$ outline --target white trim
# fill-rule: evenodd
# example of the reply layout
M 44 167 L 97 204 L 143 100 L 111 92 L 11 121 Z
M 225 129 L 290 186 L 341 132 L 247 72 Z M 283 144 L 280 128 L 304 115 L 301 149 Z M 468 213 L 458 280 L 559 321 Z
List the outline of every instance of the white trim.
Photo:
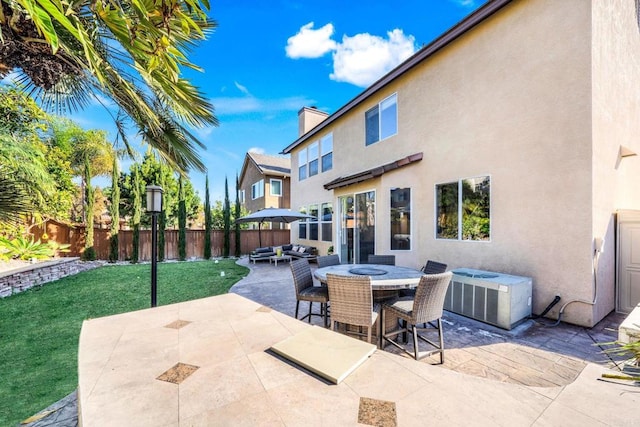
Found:
M 273 196 L 282 197 L 283 195 L 283 180 L 281 179 L 275 179 L 271 178 L 269 182 L 270 188 L 270 195 Z M 280 184 L 280 193 L 274 193 L 273 188 L 273 182 L 279 182 Z

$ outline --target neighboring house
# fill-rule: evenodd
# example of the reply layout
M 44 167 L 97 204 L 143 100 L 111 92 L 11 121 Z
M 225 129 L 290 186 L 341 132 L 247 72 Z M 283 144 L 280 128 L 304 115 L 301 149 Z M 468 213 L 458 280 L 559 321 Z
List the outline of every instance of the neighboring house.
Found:
M 292 241 L 316 246 L 323 255 L 332 244 L 344 262 L 364 261 L 369 253 L 395 254 L 399 265 L 421 267 L 428 258 L 447 263 L 451 269 L 467 267 L 533 277 L 533 313 L 541 313 L 558 295 L 562 299 L 547 315 L 557 318 L 563 306 L 562 320 L 592 327 L 627 297 L 616 289 L 616 211 L 640 209 L 640 157 L 634 156 L 640 149 L 640 22 L 635 0 L 602 1 L 598 0 L 492 0 L 424 48 L 328 117 L 306 108 L 299 112 L 301 136 L 282 151 L 292 158 L 292 207 L 316 215 L 318 220 L 292 228 Z M 639 287 L 633 291 L 640 298 Z
M 289 157 L 267 155 L 250 152 L 246 154 L 239 177 L 240 199 L 242 205 L 250 212 L 255 212 L 261 209 L 270 207 L 279 208 L 290 208 L 290 161 Z M 284 224 L 274 224 L 274 228 L 286 227 Z M 261 228 L 269 228 L 268 222 Z

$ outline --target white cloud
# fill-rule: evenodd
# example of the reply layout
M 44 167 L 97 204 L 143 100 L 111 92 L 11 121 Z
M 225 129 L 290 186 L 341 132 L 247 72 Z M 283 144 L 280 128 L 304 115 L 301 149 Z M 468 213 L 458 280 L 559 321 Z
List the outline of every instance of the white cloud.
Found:
M 250 94 L 247 88 L 236 81 L 234 81 L 234 83 L 237 89 L 241 92 L 246 95 L 250 95 Z
M 310 22 L 300 28 L 299 32 L 287 40 L 287 45 L 285 49 L 287 57 L 295 59 L 298 58 L 316 58 L 320 57 L 336 48 L 336 42 L 330 38 L 334 32 L 334 26 L 330 23 L 316 30 L 313 30 L 314 22 Z
M 411 35 L 405 35 L 401 29 L 397 29 L 387 32 L 387 38 L 365 33 L 357 34 L 351 37 L 344 35 L 340 43 L 331 39 L 334 29 L 332 24 L 328 24 L 318 30 L 314 30 L 312 22 L 301 27 L 299 32 L 288 39 L 286 48 L 287 56 L 291 58 L 316 58 L 332 51 L 333 71 L 329 76 L 332 80 L 349 83 L 362 87 L 367 87 L 410 56 L 416 51 L 415 44 L 415 38 Z M 456 0 L 469 2 L 473 0 Z
M 271 113 L 287 111 L 297 111 L 305 105 L 311 105 L 316 101 L 303 97 L 291 97 L 276 99 L 262 99 L 252 96 L 247 96 L 243 97 L 217 97 L 210 100 L 215 108 L 215 113 L 220 116 L 225 115 L 232 115 L 254 113 Z
M 345 36 L 333 54 L 334 72 L 329 76 L 332 80 L 351 83 L 358 86 L 367 87 L 410 56 L 415 52 L 415 40 L 413 36 L 405 36 L 402 30 L 395 29 L 387 33 L 388 39 L 384 39 L 378 36 L 374 36 L 367 33 L 359 34 L 352 37 Z
M 264 154 L 265 152 L 266 151 L 262 148 L 258 147 L 250 147 L 248 151 L 249 153 Z

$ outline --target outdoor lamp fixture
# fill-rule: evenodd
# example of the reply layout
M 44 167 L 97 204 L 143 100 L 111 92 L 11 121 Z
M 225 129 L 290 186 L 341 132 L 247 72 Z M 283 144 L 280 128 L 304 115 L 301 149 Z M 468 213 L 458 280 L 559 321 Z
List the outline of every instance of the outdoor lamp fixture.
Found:
M 157 214 L 162 211 L 162 196 L 163 190 L 160 186 L 151 185 L 146 187 L 147 212 L 151 214 L 152 220 L 152 227 L 151 231 L 152 235 L 151 264 L 151 307 L 156 307 L 157 303 L 157 223 Z

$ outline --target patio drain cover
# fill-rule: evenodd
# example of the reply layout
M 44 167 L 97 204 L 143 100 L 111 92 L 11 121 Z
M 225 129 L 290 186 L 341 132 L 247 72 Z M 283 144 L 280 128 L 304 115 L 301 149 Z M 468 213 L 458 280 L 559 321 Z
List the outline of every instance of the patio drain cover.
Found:
M 200 368 L 197 366 L 181 363 L 179 362 L 171 368 L 155 379 L 159 380 L 177 384 L 181 383 L 198 369 Z

